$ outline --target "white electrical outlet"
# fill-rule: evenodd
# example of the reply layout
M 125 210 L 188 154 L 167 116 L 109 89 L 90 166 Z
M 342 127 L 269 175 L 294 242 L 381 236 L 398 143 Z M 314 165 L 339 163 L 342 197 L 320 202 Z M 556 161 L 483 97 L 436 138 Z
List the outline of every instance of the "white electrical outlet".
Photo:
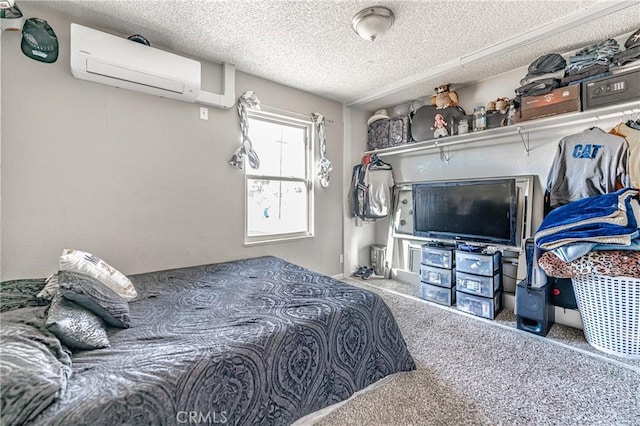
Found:
M 208 108 L 206 107 L 200 107 L 200 119 L 204 120 L 208 120 Z
M 340 254 L 339 258 L 340 264 L 343 264 L 344 262 L 344 255 L 342 254 Z

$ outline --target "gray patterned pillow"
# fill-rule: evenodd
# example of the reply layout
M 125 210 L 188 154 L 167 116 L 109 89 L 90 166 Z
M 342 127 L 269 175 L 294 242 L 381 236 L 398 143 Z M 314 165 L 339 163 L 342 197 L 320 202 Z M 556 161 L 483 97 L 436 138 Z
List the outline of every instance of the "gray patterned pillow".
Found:
M 71 349 L 80 350 L 87 350 L 108 347 L 109 343 L 104 323 L 100 318 L 92 312 L 63 297 L 60 292 L 54 296 L 46 318 L 46 327 L 59 338 L 62 343 Z
M 71 374 L 71 359 L 57 338 L 43 327 L 46 307 L 25 307 L 0 314 L 0 339 L 3 343 L 0 347 L 0 393 L 2 397 L 2 425 L 18 425 L 26 423 L 34 418 L 60 396 L 66 388 L 67 381 Z
M 129 308 L 127 300 L 113 291 L 99 280 L 89 275 L 67 271 L 59 271 L 59 278 L 60 291 L 64 297 L 88 309 L 100 317 L 110 325 L 122 328 L 128 328 L 130 324 Z
M 40 301 L 45 302 L 49 304 L 55 295 L 58 291 L 59 287 L 58 276 L 58 272 L 55 272 L 46 279 L 44 287 L 42 289 L 36 296 Z

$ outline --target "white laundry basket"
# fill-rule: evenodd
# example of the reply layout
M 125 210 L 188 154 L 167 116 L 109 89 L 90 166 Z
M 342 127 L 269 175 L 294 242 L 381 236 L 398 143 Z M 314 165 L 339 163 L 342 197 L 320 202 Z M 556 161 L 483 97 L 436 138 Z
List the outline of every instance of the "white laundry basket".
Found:
M 582 319 L 586 340 L 592 347 L 607 353 L 629 359 L 640 359 L 640 279 L 625 277 L 611 277 L 593 274 L 572 278 L 574 290 L 579 311 Z

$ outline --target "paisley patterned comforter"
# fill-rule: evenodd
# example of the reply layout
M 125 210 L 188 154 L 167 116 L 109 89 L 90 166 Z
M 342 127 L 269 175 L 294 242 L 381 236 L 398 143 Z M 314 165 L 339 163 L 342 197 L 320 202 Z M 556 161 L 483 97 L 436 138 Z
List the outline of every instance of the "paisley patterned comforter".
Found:
M 33 424 L 96 425 L 126 424 L 133 425 L 220 424 L 290 424 L 300 417 L 347 398 L 357 391 L 390 374 L 416 368 L 394 318 L 385 303 L 375 294 L 310 271 L 275 257 L 258 258 L 130 276 L 139 296 L 130 303 L 131 328 L 109 331 L 110 348 L 74 353 L 72 371 L 65 395 L 35 418 Z

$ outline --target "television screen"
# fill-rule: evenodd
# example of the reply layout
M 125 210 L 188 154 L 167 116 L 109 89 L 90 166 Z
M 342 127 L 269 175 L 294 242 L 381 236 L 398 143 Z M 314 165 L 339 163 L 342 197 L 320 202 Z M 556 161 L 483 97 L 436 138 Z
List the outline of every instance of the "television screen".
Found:
M 420 237 L 488 243 L 499 245 L 516 246 L 516 221 L 517 209 L 516 184 L 515 179 L 496 179 L 492 180 L 422 183 L 413 184 L 414 235 Z

